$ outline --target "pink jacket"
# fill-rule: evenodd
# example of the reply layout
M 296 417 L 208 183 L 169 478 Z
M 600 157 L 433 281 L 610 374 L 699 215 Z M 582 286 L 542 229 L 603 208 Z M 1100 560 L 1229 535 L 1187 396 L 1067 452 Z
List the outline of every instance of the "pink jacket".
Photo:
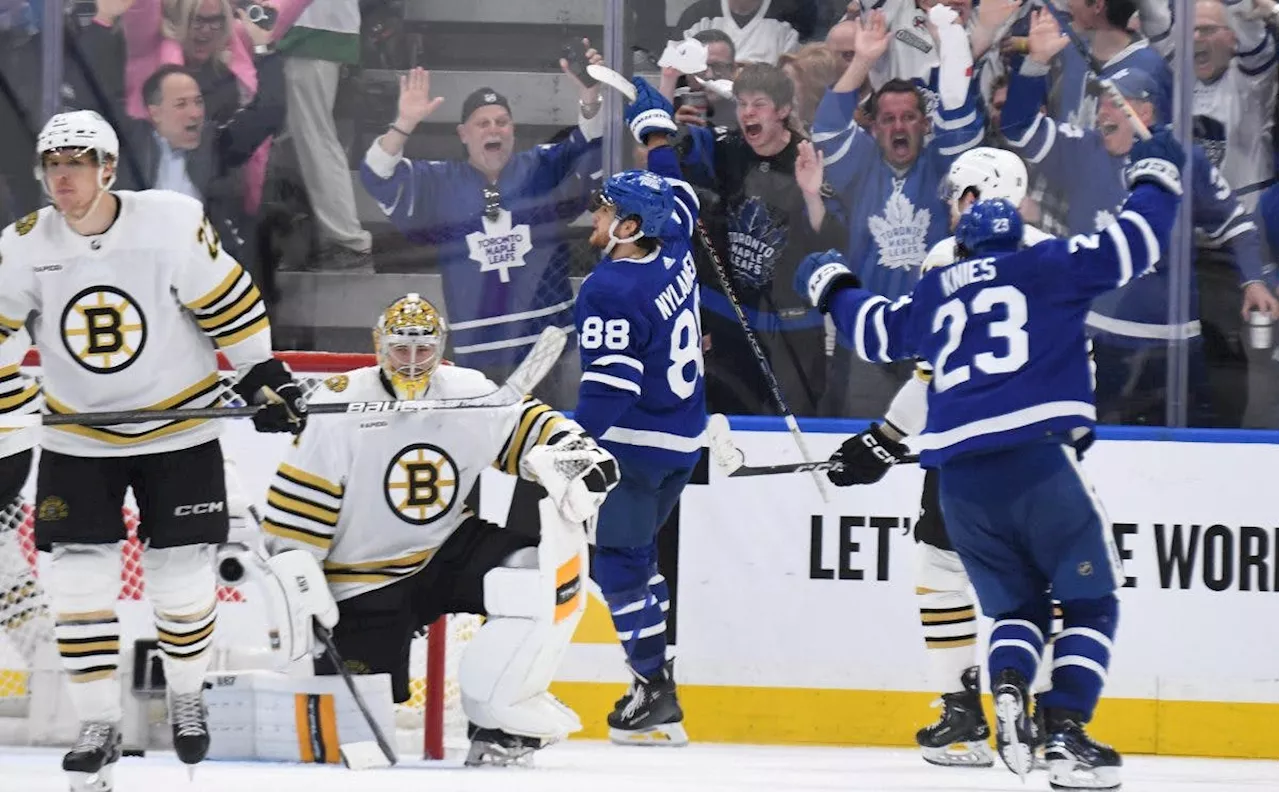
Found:
M 128 50 L 125 74 L 125 104 L 128 115 L 146 120 L 149 116 L 142 98 L 141 88 L 146 79 L 164 64 L 183 64 L 184 58 L 180 42 L 164 37 L 161 24 L 162 17 L 161 0 L 136 0 L 132 8 L 119 19 Z M 245 101 L 257 92 L 257 76 L 253 62 L 251 41 L 237 21 L 228 43 L 231 59 L 227 66 L 236 78 Z M 267 139 L 244 166 L 245 210 L 250 215 L 256 214 L 261 201 L 271 140 Z M 264 4 L 270 5 L 278 11 L 277 23 L 273 31 L 273 41 L 279 41 L 313 0 L 264 0 Z

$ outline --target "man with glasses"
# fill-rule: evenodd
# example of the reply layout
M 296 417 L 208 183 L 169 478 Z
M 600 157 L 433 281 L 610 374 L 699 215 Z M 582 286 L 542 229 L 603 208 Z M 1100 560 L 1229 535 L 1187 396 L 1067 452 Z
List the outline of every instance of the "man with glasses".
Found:
M 504 381 L 547 325 L 573 330 L 573 296 L 569 280 L 569 250 L 563 235 L 564 224 L 581 214 L 601 168 L 600 142 L 603 132 L 599 86 L 583 87 L 562 60 L 564 71 L 579 89 L 579 126 L 562 143 L 514 152 L 515 128 L 508 99 L 491 88 L 479 88 L 466 98 L 457 132 L 468 154 L 465 161 L 415 161 L 404 158 L 405 145 L 416 127 L 439 109 L 444 100 L 430 95 L 430 74 L 419 67 L 400 77 L 398 117 L 369 149 L 361 168 L 362 183 L 397 228 L 412 242 L 437 246 L 452 342 L 451 357 L 456 363 L 481 370 L 494 381 Z M 557 407 L 572 405 L 577 383 L 576 370 L 555 371 L 541 385 L 538 395 Z M 602 57 L 584 41 L 588 63 L 603 63 Z

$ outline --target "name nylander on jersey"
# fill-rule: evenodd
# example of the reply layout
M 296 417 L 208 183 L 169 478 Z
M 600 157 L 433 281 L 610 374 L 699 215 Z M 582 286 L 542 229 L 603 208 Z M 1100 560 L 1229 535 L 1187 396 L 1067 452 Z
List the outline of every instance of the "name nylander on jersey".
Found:
M 603 258 L 583 284 L 575 306 L 583 375 L 575 419 L 617 457 L 673 467 L 693 463 L 700 452 L 706 421 L 698 281 L 690 242 L 699 204 L 689 185 L 680 179 L 676 155 L 669 147 L 650 151 L 649 166 L 653 173 L 666 179 L 675 192 L 676 207 L 660 235 L 660 245 L 653 253 L 638 259 Z
M 1125 203 L 1116 221 L 1095 235 L 1049 240 L 1016 252 L 964 260 L 926 272 L 911 295 L 894 302 L 860 289 L 844 289 L 833 296 L 830 311 L 838 327 L 854 339 L 856 352 L 867 361 L 882 362 L 917 357 L 933 366 L 925 431 L 919 437 L 922 465 L 934 467 L 956 455 L 1017 445 L 1080 427 L 1091 427 L 1096 419 L 1084 321 L 1093 298 L 1151 272 L 1168 242 L 1178 199 L 1174 195 L 1150 184 L 1138 184 Z

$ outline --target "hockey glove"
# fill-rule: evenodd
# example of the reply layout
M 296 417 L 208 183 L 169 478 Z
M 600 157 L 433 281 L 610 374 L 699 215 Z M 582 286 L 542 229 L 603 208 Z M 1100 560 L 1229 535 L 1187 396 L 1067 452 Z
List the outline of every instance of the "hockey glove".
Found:
M 842 463 L 842 468 L 828 471 L 828 478 L 834 485 L 842 487 L 879 482 L 891 467 L 903 461 L 910 453 L 906 445 L 888 437 L 878 423 L 872 423 L 868 429 L 846 440 L 830 459 Z
M 294 380 L 290 371 L 281 361 L 272 358 L 255 365 L 232 388 L 250 405 L 263 405 L 253 417 L 255 428 L 258 432 L 270 433 L 289 432 L 295 435 L 300 434 L 305 427 L 307 418 L 307 404 L 301 389 Z
M 587 522 L 594 515 L 609 493 L 618 483 L 620 475 L 616 459 L 607 451 L 597 445 L 588 435 L 566 432 L 562 440 L 535 447 L 526 453 L 520 464 L 522 476 L 542 485 L 566 521 L 577 523 Z
M 678 130 L 673 118 L 674 110 L 673 104 L 642 77 L 633 77 L 632 82 L 636 89 L 636 99 L 625 108 L 624 117 L 635 138 L 641 145 L 645 145 L 647 135 L 657 132 L 673 134 Z
M 860 281 L 846 266 L 843 256 L 834 249 L 821 253 L 813 253 L 806 256 L 797 270 L 793 284 L 795 290 L 821 312 L 826 313 L 830 298 L 836 291 L 848 287 L 859 287 Z
M 1181 183 L 1181 169 L 1186 159 L 1186 154 L 1181 145 L 1174 137 L 1168 125 L 1151 129 L 1152 137 L 1148 140 L 1136 140 L 1130 152 L 1130 164 L 1126 171 L 1126 181 L 1131 189 L 1143 182 L 1153 183 L 1174 194 L 1181 195 L 1183 191 Z

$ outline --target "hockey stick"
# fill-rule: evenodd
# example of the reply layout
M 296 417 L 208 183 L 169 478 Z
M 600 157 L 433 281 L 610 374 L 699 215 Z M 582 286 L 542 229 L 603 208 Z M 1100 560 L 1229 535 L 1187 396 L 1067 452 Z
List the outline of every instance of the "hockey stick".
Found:
M 1088 46 L 1073 28 L 1070 20 L 1065 13 L 1054 5 L 1053 0 L 1042 0 L 1042 4 L 1056 20 L 1060 29 L 1070 40 L 1085 62 L 1086 66 L 1099 85 L 1106 93 L 1110 102 L 1127 117 L 1134 129 L 1136 135 L 1143 140 L 1150 140 L 1151 134 L 1147 126 L 1143 123 L 1127 100 L 1120 92 L 1112 80 L 1103 76 L 1104 65 L 1093 55 Z
M 737 320 L 747 339 L 749 346 L 779 411 L 806 464 L 815 464 L 794 416 L 790 409 L 754 331 L 748 321 L 729 280 L 727 273 L 702 220 L 697 218 L 696 229 L 702 245 L 706 248 L 718 280 L 735 313 Z M 830 501 L 829 494 L 821 475 L 814 469 L 813 478 L 824 504 Z
M 468 409 L 512 406 L 519 403 L 550 371 L 558 359 L 567 341 L 567 334 L 558 327 L 547 327 L 541 334 L 530 352 L 504 384 L 492 393 L 472 398 L 397 401 L 393 400 L 308 404 L 308 415 L 405 413 L 444 409 Z M 161 410 L 133 410 L 66 414 L 62 415 L 36 414 L 13 416 L 0 416 L 0 429 L 66 425 L 96 426 L 166 421 L 252 417 L 267 405 L 229 407 L 181 408 Z
M 366 769 L 393 766 L 397 764 L 398 758 L 386 736 L 372 714 L 363 696 L 358 689 L 351 671 L 347 668 L 336 647 L 331 631 L 313 619 L 313 631 L 323 644 L 373 734 L 378 748 L 388 764 L 383 764 L 359 748 L 360 743 L 352 743 L 339 747 L 344 761 L 351 769 Z
M 733 443 L 727 418 L 721 414 L 715 414 L 709 417 L 706 435 L 711 456 L 718 467 L 729 477 L 745 477 L 803 472 L 810 472 L 816 476 L 824 471 L 844 469 L 843 463 L 835 460 L 810 461 L 759 466 L 746 465 L 744 453 Z M 911 463 L 918 462 L 918 455 L 903 457 L 902 462 Z

